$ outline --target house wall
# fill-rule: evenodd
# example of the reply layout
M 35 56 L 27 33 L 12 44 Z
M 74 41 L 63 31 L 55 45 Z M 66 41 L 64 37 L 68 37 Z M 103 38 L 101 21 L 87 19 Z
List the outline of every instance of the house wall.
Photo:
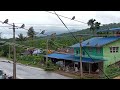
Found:
M 118 40 L 116 41 L 111 43 L 104 46 L 103 47 L 103 58 L 107 61 L 104 61 L 104 66 L 107 66 L 116 62 L 120 60 L 120 40 Z M 111 53 L 110 51 L 110 47 L 113 46 L 119 47 L 119 48 L 118 52 L 114 53 Z
M 100 53 L 97 53 L 97 51 L 95 47 L 93 47 L 91 52 L 89 51 L 89 47 L 84 47 L 84 49 L 82 48 L 82 52 L 84 52 L 85 54 L 83 55 L 83 57 L 88 57 L 89 58 L 88 54 L 89 54 L 92 58 L 95 58 L 95 59 L 103 59 L 103 48 L 101 48 L 101 52 Z M 74 54 L 75 56 L 80 56 L 80 48 L 74 48 Z M 78 54 L 76 53 L 78 51 Z M 84 50 L 86 50 L 84 51 Z M 85 52 L 85 51 L 87 51 Z M 89 53 L 87 54 L 87 53 Z M 86 53 L 87 52 L 87 53 Z M 83 54 L 83 53 L 82 54 Z

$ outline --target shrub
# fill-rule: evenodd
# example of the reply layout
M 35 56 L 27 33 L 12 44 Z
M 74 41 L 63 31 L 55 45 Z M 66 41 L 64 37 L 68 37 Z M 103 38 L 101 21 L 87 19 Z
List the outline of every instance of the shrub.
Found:
M 51 60 L 48 60 L 46 63 L 45 71 L 46 70 L 47 71 L 51 71 L 55 70 L 55 67 Z
M 4 52 L 2 51 L 0 51 L 0 56 L 3 56 Z
M 105 70 L 106 75 L 110 78 L 113 78 L 120 75 L 120 68 L 113 66 L 115 67 L 111 66 L 113 67 L 106 67 Z M 104 76 L 102 76 L 102 78 L 107 78 Z

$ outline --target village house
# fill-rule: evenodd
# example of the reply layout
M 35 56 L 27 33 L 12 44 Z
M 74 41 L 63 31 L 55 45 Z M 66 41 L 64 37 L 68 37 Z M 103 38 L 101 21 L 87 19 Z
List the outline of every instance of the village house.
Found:
M 83 72 L 87 72 L 91 73 L 92 72 L 96 72 L 100 69 L 104 70 L 104 68 L 120 61 L 120 35 L 119 31 L 120 33 L 120 28 L 111 28 L 113 29 L 105 30 L 99 30 L 97 33 L 98 36 L 91 38 L 82 42 L 82 60 L 83 68 Z M 54 62 L 63 61 L 63 63 L 65 67 L 69 65 L 73 66 L 75 69 L 76 65 L 79 70 L 80 68 L 80 43 L 76 43 L 78 44 L 75 44 L 69 47 L 71 48 L 75 49 L 74 50 L 73 54 L 69 54 L 68 52 L 67 54 L 61 53 L 63 54 L 59 53 L 53 53 L 48 55 L 49 59 L 50 59 Z M 102 34 L 103 33 L 105 34 Z

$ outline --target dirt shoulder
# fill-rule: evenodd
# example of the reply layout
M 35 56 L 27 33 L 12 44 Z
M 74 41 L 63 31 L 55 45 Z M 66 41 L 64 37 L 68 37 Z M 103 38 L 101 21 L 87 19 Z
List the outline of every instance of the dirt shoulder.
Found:
M 112 78 L 115 79 L 120 79 L 120 76 L 116 76 L 118 77 Z

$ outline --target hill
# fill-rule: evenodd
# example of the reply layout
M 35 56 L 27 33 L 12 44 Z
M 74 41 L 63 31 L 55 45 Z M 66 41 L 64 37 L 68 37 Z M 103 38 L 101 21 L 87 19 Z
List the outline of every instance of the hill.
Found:
M 46 37 L 35 37 L 33 41 L 31 40 L 23 41 L 22 43 L 18 41 L 16 43 L 22 44 L 25 45 L 30 46 L 34 45 L 34 47 L 41 48 L 46 48 L 46 39 L 49 38 L 49 48 L 56 50 L 58 48 L 62 48 L 70 46 L 76 43 L 78 43 L 80 38 L 77 36 L 75 35 L 80 34 L 91 34 L 92 36 L 92 33 L 88 27 L 87 29 L 77 30 L 71 30 L 73 34 L 77 39 L 78 41 L 75 40 L 71 34 L 72 33 L 67 32 L 69 33 L 64 33 L 56 35 L 56 37 L 54 41 L 53 42 L 50 38 L 50 36 Z M 109 23 L 111 24 L 107 24 L 100 27 L 100 29 L 104 29 L 102 30 L 106 29 L 111 28 L 116 28 L 120 27 L 120 23 Z M 85 40 L 89 38 L 91 38 L 91 36 L 86 36 L 88 37 L 84 36 L 83 35 L 83 40 Z M 10 39 L 3 39 L 3 40 L 11 42 L 13 41 L 11 37 Z
M 100 30 L 103 29 L 101 30 L 112 28 L 116 28 L 120 27 L 120 23 L 111 23 L 109 24 L 105 24 L 101 26 L 100 25 Z M 71 32 L 75 35 L 80 34 L 92 34 L 92 33 L 89 28 L 85 29 L 79 30 L 75 32 Z M 65 33 L 57 35 L 58 36 L 70 36 L 72 34 L 68 33 Z M 73 31 L 72 29 L 71 31 Z

